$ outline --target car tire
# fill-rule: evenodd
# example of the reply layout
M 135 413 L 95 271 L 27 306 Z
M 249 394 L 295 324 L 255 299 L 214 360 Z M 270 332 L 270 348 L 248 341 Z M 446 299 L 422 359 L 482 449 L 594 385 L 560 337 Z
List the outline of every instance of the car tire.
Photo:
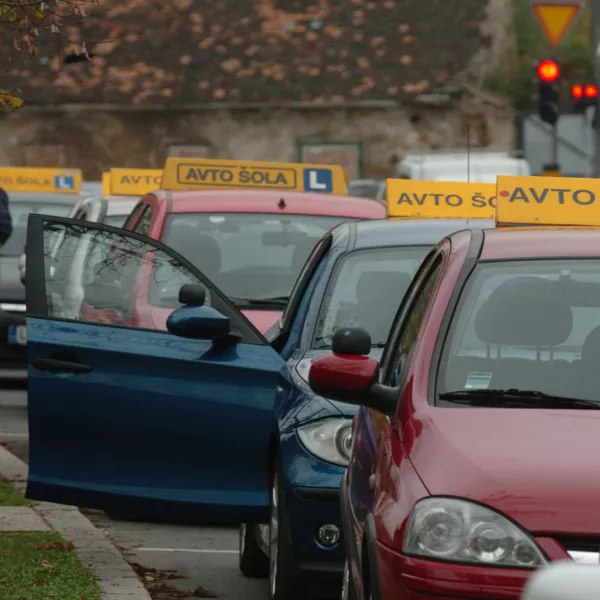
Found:
M 289 523 L 289 518 L 284 506 L 284 496 L 281 483 L 283 474 L 278 460 L 272 476 L 270 511 L 269 558 L 269 600 L 299 600 L 304 598 L 304 587 L 296 574 L 291 541 L 291 535 Z
M 266 578 L 269 574 L 269 558 L 262 550 L 257 540 L 257 531 L 255 525 L 248 525 L 244 523 L 240 526 L 239 541 L 239 568 L 243 575 L 250 578 Z

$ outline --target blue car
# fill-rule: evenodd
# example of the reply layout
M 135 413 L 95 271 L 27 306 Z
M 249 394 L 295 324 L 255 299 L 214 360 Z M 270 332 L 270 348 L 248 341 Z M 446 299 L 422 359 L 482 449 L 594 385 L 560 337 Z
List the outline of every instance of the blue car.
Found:
M 340 594 L 344 557 L 339 508 L 339 484 L 351 451 L 354 407 L 317 397 L 309 388 L 307 378 L 311 361 L 330 350 L 332 335 L 339 328 L 359 324 L 371 333 L 374 357 L 380 355 L 397 307 L 422 259 L 436 242 L 450 232 L 466 228 L 494 226 L 492 222 L 455 220 L 364 221 L 340 224 L 320 239 L 304 266 L 280 322 L 263 336 L 203 274 L 176 252 L 157 241 L 110 226 L 32 214 L 29 220 L 27 247 L 27 304 L 28 308 L 30 468 L 27 496 L 33 499 L 139 515 L 179 517 L 205 523 L 240 524 L 240 566 L 245 575 L 270 577 L 270 598 L 277 599 Z

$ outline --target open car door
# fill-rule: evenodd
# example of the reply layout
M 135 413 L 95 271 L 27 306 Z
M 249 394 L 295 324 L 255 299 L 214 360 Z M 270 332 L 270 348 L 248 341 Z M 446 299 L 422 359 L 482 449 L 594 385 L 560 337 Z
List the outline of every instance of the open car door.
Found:
M 29 219 L 27 245 L 27 318 L 29 354 L 29 418 L 30 452 L 28 498 L 146 516 L 175 516 L 208 522 L 229 523 L 266 521 L 269 502 L 268 446 L 273 426 L 275 402 L 284 401 L 292 386 L 284 361 L 242 314 L 191 263 L 163 244 L 135 233 L 104 225 L 34 214 Z M 140 289 L 144 295 L 159 295 L 162 309 L 170 302 L 173 312 L 166 327 L 150 328 L 151 319 L 140 319 L 140 312 L 152 303 L 140 300 Z M 196 294 L 196 301 L 179 304 L 177 293 L 184 284 Z

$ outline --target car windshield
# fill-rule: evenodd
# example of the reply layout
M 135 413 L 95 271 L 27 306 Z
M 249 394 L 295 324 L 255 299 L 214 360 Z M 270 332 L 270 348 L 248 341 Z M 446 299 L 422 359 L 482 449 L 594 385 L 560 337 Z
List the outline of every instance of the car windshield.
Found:
M 552 260 L 481 263 L 471 276 L 455 314 L 443 351 L 437 393 L 443 397 L 462 399 L 462 405 L 469 405 L 468 396 L 479 402 L 477 390 L 489 390 L 487 396 L 498 406 L 498 392 L 508 391 L 506 405 L 512 407 L 514 398 L 522 402 L 524 396 L 536 392 L 535 403 L 545 402 L 549 406 L 569 398 L 599 402 L 600 372 L 598 365 L 600 354 L 600 261 L 589 259 Z
M 9 208 L 12 220 L 13 231 L 9 239 L 0 249 L 0 256 L 20 256 L 24 251 L 26 240 L 27 225 L 29 213 L 39 213 L 47 215 L 67 217 L 73 205 L 48 202 L 31 202 L 19 201 L 17 202 L 9 202 Z
M 381 346 L 385 344 L 396 312 L 415 274 L 430 248 L 426 247 L 386 247 L 354 251 L 342 257 L 330 282 L 322 304 L 314 338 L 314 348 L 329 348 L 334 334 L 339 329 L 345 327 L 361 327 L 369 332 L 373 346 Z
M 208 214 L 204 213 L 178 213 L 169 215 L 161 241 L 168 245 L 187 258 L 240 307 L 262 305 L 267 309 L 270 301 L 276 306 L 284 306 L 300 271 L 310 252 L 322 235 L 332 227 L 348 219 L 343 217 L 241 213 Z

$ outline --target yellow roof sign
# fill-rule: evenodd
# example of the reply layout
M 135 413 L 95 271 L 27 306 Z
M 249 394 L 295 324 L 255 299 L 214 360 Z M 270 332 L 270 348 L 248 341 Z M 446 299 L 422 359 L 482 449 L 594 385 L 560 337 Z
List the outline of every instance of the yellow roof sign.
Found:
M 161 188 L 161 184 L 163 175 L 163 171 L 159 169 L 140 169 L 112 168 L 109 172 L 109 193 L 104 195 L 123 196 L 141 196 L 151 191 Z M 103 174 L 103 191 L 105 184 L 105 179 Z
M 497 176 L 497 212 L 496 221 L 500 224 L 547 225 L 600 226 L 600 181 L 592 178 L 517 177 L 512 176 Z
M 495 219 L 495 203 L 496 185 L 487 183 L 449 182 L 399 179 L 387 179 L 387 194 L 388 216 L 395 218 L 433 218 L 478 219 Z
M 103 196 L 110 196 L 111 194 L 111 178 L 110 171 L 106 172 L 103 172 L 102 177 L 102 192 Z
M 342 166 L 227 160 L 167 158 L 161 188 L 169 190 L 221 189 L 268 189 L 282 191 L 295 191 L 344 195 L 348 193 Z
M 0 167 L 0 188 L 10 192 L 30 192 L 76 194 L 80 191 L 82 180 L 82 171 L 77 169 L 42 168 L 26 167 Z
M 559 46 L 565 37 L 568 31 L 574 23 L 584 6 L 581 0 L 532 0 L 532 7 L 535 15 L 549 43 L 554 47 Z

